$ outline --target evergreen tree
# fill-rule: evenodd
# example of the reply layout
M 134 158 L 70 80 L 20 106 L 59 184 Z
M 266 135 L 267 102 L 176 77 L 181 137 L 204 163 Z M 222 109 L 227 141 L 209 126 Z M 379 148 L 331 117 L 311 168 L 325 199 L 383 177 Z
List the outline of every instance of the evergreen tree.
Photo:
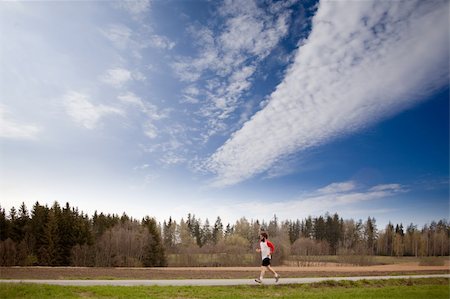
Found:
M 145 267 L 153 267 L 158 266 L 156 267 L 166 266 L 167 262 L 164 249 L 161 238 L 160 231 L 157 224 L 156 220 L 147 216 L 142 220 L 142 225 L 147 228 L 149 235 L 148 242 L 144 249 L 145 251 L 143 257 L 143 263 Z
M 59 249 L 60 243 L 59 237 L 60 237 L 58 225 L 58 219 L 61 212 L 58 204 L 55 202 L 48 214 L 48 220 L 45 227 L 44 232 L 45 236 L 39 249 L 38 254 L 40 261 L 42 265 L 55 266 L 61 265 L 61 259 L 62 261 L 61 253 Z
M 202 246 L 204 245 L 213 243 L 212 229 L 211 229 L 208 218 L 207 218 L 201 230 L 201 234 L 202 240 L 201 239 L 202 245 Z
M 217 218 L 214 225 L 212 233 L 212 240 L 214 244 L 216 244 L 222 239 L 223 235 L 223 225 L 220 217 L 217 217 Z
M 6 240 L 9 236 L 9 228 L 10 224 L 9 221 L 6 217 L 5 209 L 1 208 L 1 205 L 0 207 L 0 241 L 2 241 Z
M 269 223 L 267 230 L 267 232 L 271 238 L 273 238 L 277 236 L 279 229 L 278 218 L 274 213 L 274 216 L 270 222 Z
M 305 219 L 304 229 L 302 232 L 302 234 L 304 237 L 309 239 L 314 237 L 314 226 L 313 221 L 311 216 L 309 216 L 309 217 Z
M 166 250 L 173 250 L 175 243 L 176 239 L 175 235 L 176 227 L 176 223 L 173 221 L 171 217 L 170 217 L 168 222 L 164 221 L 163 226 L 163 243 Z
M 232 235 L 234 230 L 233 225 L 232 227 L 230 223 L 228 223 L 225 230 L 225 237 L 231 236 Z
M 393 246 L 394 232 L 394 228 L 393 224 L 389 221 L 388 225 L 386 227 L 385 233 L 386 237 L 385 244 L 385 254 L 388 255 L 392 256 L 393 254 Z
M 374 254 L 375 252 L 375 247 L 377 235 L 376 225 L 376 221 L 375 218 L 371 218 L 369 216 L 364 226 L 364 238 L 366 243 L 366 247 L 368 251 L 369 254 Z
M 296 240 L 300 238 L 301 232 L 301 224 L 300 220 L 297 219 L 295 222 L 291 221 L 290 221 L 287 223 L 288 227 L 288 231 L 290 243 L 293 244 Z
M 17 211 L 14 206 L 10 209 L 9 216 L 9 224 L 10 222 L 9 236 L 14 242 L 19 243 L 22 239 L 22 233 L 20 225 L 20 221 L 17 214 Z
M 202 239 L 202 232 L 200 226 L 200 219 L 194 219 L 193 230 L 193 235 L 195 239 L 198 246 L 201 247 L 203 246 Z
M 333 256 L 337 253 L 337 249 L 339 240 L 341 237 L 341 227 L 338 214 L 336 213 L 332 217 L 328 215 L 327 218 L 325 226 L 326 226 L 326 239 L 328 242 L 330 246 L 330 252 Z
M 46 245 L 46 226 L 48 219 L 49 209 L 46 207 L 40 205 L 39 202 L 36 202 L 32 209 L 31 214 L 30 227 L 31 233 L 35 240 L 34 245 L 33 251 L 37 258 L 37 263 L 41 265 L 44 261 L 44 257 L 41 254 L 41 248 Z
M 317 218 L 314 218 L 313 223 L 313 227 L 314 239 L 317 240 L 324 240 L 326 236 L 326 228 L 325 221 L 322 215 Z
M 76 216 L 75 212 L 71 210 L 69 203 L 66 203 L 65 207 L 63 208 L 59 218 L 57 218 L 58 226 L 59 247 L 58 248 L 60 252 L 61 264 L 63 266 L 70 266 L 72 248 L 76 243 L 76 222 L 75 220 Z

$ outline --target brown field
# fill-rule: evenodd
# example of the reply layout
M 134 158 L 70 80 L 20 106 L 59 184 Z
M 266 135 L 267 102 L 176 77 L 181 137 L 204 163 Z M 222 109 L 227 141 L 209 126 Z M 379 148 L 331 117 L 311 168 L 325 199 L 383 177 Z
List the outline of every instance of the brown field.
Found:
M 225 279 L 252 278 L 259 274 L 259 267 L 217 267 L 177 268 L 173 267 L 163 268 L 108 268 L 74 267 L 0 267 L 0 279 L 208 279 Z M 450 273 L 450 267 L 448 263 L 442 266 L 420 266 L 418 262 L 397 264 L 369 266 L 338 266 L 331 263 L 323 266 L 311 267 L 298 267 L 286 266 L 274 267 L 282 277 L 326 277 L 349 276 L 403 275 L 416 274 L 437 274 Z M 266 275 L 270 277 L 270 273 Z

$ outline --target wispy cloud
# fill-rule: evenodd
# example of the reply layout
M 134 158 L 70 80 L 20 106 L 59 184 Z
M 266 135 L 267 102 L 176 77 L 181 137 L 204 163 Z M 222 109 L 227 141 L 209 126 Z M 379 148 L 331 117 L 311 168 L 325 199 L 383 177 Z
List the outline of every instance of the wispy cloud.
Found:
M 187 103 L 203 103 L 197 115 L 207 119 L 207 130 L 203 137 L 207 138 L 227 129 L 225 122 L 243 102 L 242 96 L 252 87 L 252 78 L 260 62 L 277 46 L 279 42 L 288 32 L 291 12 L 288 8 L 293 3 L 287 2 L 282 5 L 272 4 L 265 10 L 258 6 L 255 1 L 247 0 L 243 1 L 225 1 L 219 8 L 220 16 L 224 21 L 224 25 L 220 31 L 201 25 L 193 25 L 189 29 L 195 43 L 200 49 L 197 57 L 181 57 L 171 65 L 179 79 L 188 82 L 202 81 L 203 88 L 194 96 L 187 91 L 184 95 L 182 102 Z
M 118 97 L 119 100 L 126 104 L 133 105 L 138 107 L 144 110 L 145 108 L 144 102 L 143 102 L 141 98 L 132 92 L 125 92 L 127 93 L 120 94 Z
M 347 192 L 355 189 L 355 183 L 352 181 L 347 181 L 349 182 L 345 182 L 333 183 L 329 185 L 318 190 L 318 193 L 325 194 L 335 194 L 345 192 Z
M 170 50 L 175 46 L 175 42 L 172 41 L 168 38 L 164 36 L 155 34 L 153 34 L 148 37 L 148 45 L 153 47 L 166 50 Z
M 29 124 L 20 122 L 15 119 L 13 115 L 7 107 L 1 104 L 0 105 L 0 138 L 17 139 L 30 139 L 32 140 L 37 138 L 39 133 L 43 130 L 37 124 Z
M 81 126 L 87 129 L 94 129 L 102 118 L 111 115 L 124 115 L 123 111 L 115 107 L 103 105 L 96 105 L 92 104 L 90 100 L 88 95 L 81 93 L 73 91 L 68 91 L 63 97 L 63 103 L 65 107 L 67 113 L 72 119 L 74 121 Z
M 119 88 L 121 87 L 129 81 L 133 79 L 132 74 L 129 70 L 122 68 L 114 68 L 107 70 L 101 77 L 101 81 L 114 87 Z
M 143 14 L 144 14 L 150 10 L 151 4 L 152 1 L 148 0 L 123 0 L 121 1 L 116 1 L 115 0 L 114 5 L 119 8 L 122 9 L 130 14 L 135 18 L 142 18 Z
M 285 156 L 328 142 L 340 136 L 357 131 L 407 108 L 448 83 L 449 41 L 448 17 L 449 1 L 393 1 L 379 2 L 372 1 L 350 2 L 326 1 L 321 2 L 313 22 L 311 34 L 298 50 L 294 60 L 283 80 L 271 95 L 268 104 L 252 118 L 210 157 L 205 166 L 217 175 L 214 185 L 223 186 L 234 184 L 267 170 Z
M 132 36 L 133 36 L 133 31 L 128 27 L 124 25 L 120 24 L 112 24 L 103 29 L 99 29 L 101 30 L 99 31 L 119 49 L 122 50 L 128 49 L 126 48 L 130 46 L 130 44 L 136 45 L 136 44 Z
M 142 121 L 142 128 L 144 133 L 148 138 L 153 139 L 158 136 L 158 130 L 155 121 L 161 120 L 167 118 L 169 115 L 170 109 L 160 109 L 155 105 L 147 101 L 145 101 L 140 97 L 132 92 L 129 91 L 125 93 L 119 94 L 118 99 L 123 103 L 134 108 L 137 108 L 143 116 Z
M 100 33 L 105 37 L 119 50 L 131 53 L 134 58 L 142 59 L 143 55 L 142 50 L 150 48 L 154 48 L 164 50 L 170 50 L 177 44 L 165 36 L 154 33 L 152 28 L 146 24 L 142 24 L 138 22 L 137 27 L 133 30 L 129 27 L 119 23 L 109 25 L 104 28 L 99 29 Z
M 357 188 L 355 182 L 337 182 L 303 195 L 296 199 L 288 201 L 272 202 L 249 202 L 237 204 L 233 209 L 236 209 L 235 213 L 239 215 L 239 211 L 251 211 L 255 218 L 262 218 L 271 219 L 275 210 L 278 217 L 282 219 L 296 219 L 300 217 L 305 217 L 309 215 L 319 215 L 328 212 L 340 211 L 349 207 L 354 207 L 355 204 L 388 198 L 404 193 L 408 191 L 405 187 L 398 184 L 379 185 L 367 188 Z

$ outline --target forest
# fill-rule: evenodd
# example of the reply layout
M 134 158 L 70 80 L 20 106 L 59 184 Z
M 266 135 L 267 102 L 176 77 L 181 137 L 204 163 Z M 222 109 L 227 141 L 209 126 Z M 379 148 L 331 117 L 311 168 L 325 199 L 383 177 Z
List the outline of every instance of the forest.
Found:
M 223 224 L 220 216 L 211 224 L 208 219 L 203 220 L 190 214 L 176 222 L 171 218 L 160 223 L 154 218 L 147 216 L 142 219 L 134 219 L 125 213 L 120 216 L 115 214 L 94 213 L 91 217 L 67 203 L 62 207 L 57 201 L 50 207 L 35 202 L 30 212 L 24 203 L 17 209 L 13 206 L 8 213 L 0 206 L 0 266 L 68 266 L 127 267 L 204 266 L 250 266 L 258 265 L 258 255 L 254 253 L 258 245 L 258 236 L 261 231 L 267 231 L 270 239 L 275 245 L 274 263 L 279 264 L 297 257 L 320 256 L 411 256 L 420 257 L 449 255 L 450 223 L 444 219 L 427 224 L 420 228 L 412 223 L 407 225 L 388 223 L 384 228 L 378 228 L 375 218 L 369 217 L 365 220 L 342 219 L 337 213 L 294 220 L 279 220 L 275 214 L 269 222 L 242 218 L 233 223 Z

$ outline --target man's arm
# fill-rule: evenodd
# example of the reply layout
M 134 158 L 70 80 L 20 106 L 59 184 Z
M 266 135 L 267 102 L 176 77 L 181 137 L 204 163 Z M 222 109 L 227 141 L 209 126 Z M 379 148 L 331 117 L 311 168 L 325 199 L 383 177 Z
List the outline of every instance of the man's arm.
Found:
M 270 249 L 270 253 L 271 255 L 274 251 L 274 246 L 271 242 L 267 240 L 266 243 L 267 241 L 267 245 Z

